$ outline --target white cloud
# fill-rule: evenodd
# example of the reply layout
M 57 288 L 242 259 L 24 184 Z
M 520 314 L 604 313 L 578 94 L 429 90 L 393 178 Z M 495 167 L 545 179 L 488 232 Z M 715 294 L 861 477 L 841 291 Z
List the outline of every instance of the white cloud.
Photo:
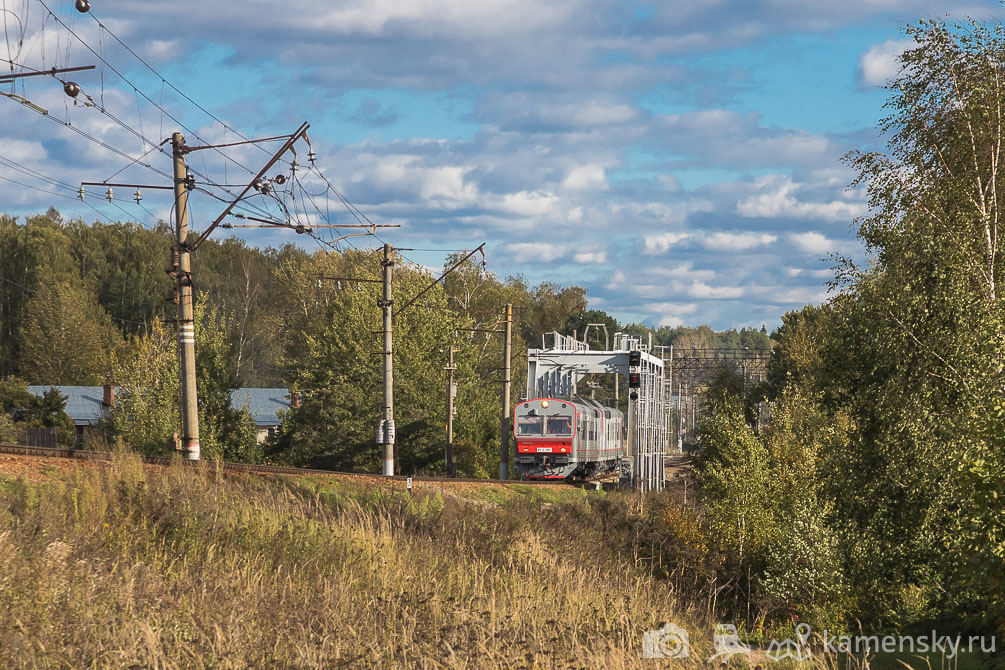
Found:
M 506 194 L 499 205 L 503 211 L 529 216 L 540 216 L 550 213 L 558 203 L 558 199 L 554 194 L 541 191 L 520 191 L 515 193 Z
M 837 159 L 842 153 L 841 148 L 831 139 L 824 135 L 799 129 L 764 126 L 756 113 L 741 114 L 726 109 L 710 109 L 679 114 L 662 115 L 654 118 L 648 139 L 651 143 L 677 155 L 685 156 L 687 165 L 742 168 L 746 169 L 797 165 L 814 166 Z
M 676 328 L 682 326 L 684 322 L 680 317 L 669 315 L 664 315 L 658 320 L 657 325 L 658 328 L 668 327 L 669 328 Z
M 903 39 L 901 40 L 889 40 L 871 47 L 859 58 L 859 75 L 863 84 L 874 87 L 883 86 L 896 77 L 900 70 L 899 56 L 907 49 L 917 45 L 913 39 Z
M 658 302 L 654 302 L 645 304 L 646 309 L 652 312 L 657 313 L 688 314 L 692 314 L 696 312 L 698 308 L 697 303 Z
M 595 251 L 593 252 L 581 252 L 573 255 L 573 259 L 576 263 L 583 264 L 606 264 L 608 260 L 606 251 Z
M 465 32 L 485 37 L 491 37 L 498 33 L 520 34 L 558 26 L 567 19 L 574 3 L 543 3 L 530 0 L 481 0 L 475 3 L 464 0 L 355 0 L 348 2 L 327 4 L 327 9 L 319 12 L 303 11 L 294 12 L 288 17 L 295 26 L 310 30 L 324 29 L 341 35 L 360 34 L 376 36 L 394 36 L 403 34 L 430 39 Z
M 691 282 L 685 289 L 686 294 L 691 297 L 701 299 L 733 299 L 742 297 L 745 292 L 745 288 L 738 286 L 719 286 L 713 287 L 701 281 L 696 280 Z
M 829 299 L 829 291 L 824 287 L 817 286 L 809 287 L 795 287 L 783 285 L 753 287 L 749 293 L 770 304 L 791 305 L 819 304 Z
M 778 240 L 777 236 L 770 234 L 716 232 L 704 235 L 701 239 L 702 246 L 709 250 L 732 252 L 748 250 L 760 246 L 766 246 Z
M 739 215 L 750 218 L 802 218 L 819 219 L 827 221 L 848 221 L 867 212 L 867 207 L 863 201 L 834 200 L 823 202 L 807 202 L 798 200 L 796 194 L 802 185 L 793 182 L 790 177 L 781 175 L 766 175 L 755 180 L 755 187 L 759 192 L 737 202 L 736 209 Z
M 792 267 L 788 267 L 786 270 L 785 276 L 790 277 L 801 277 L 824 278 L 830 278 L 834 276 L 834 271 L 831 269 L 811 269 Z
M 155 60 L 159 60 L 167 58 L 175 58 L 179 52 L 181 47 L 181 40 L 174 39 L 170 40 L 160 39 L 153 39 L 145 44 L 146 55 L 150 58 Z
M 15 162 L 24 163 L 33 163 L 46 160 L 49 154 L 41 142 L 30 140 L 23 140 L 6 137 L 0 139 L 0 147 L 2 147 L 3 157 Z
M 809 232 L 789 234 L 789 239 L 797 248 L 808 253 L 825 254 L 837 250 L 839 244 L 835 241 L 829 239 L 821 233 L 810 231 Z
M 650 269 L 650 274 L 673 278 L 685 278 L 695 280 L 707 281 L 715 278 L 716 272 L 710 269 L 698 270 L 693 269 L 693 265 L 690 261 L 671 268 L 655 267 Z
M 678 233 L 669 232 L 661 234 L 647 235 L 643 238 L 644 249 L 642 253 L 646 255 L 656 255 L 664 253 L 672 246 L 690 237 L 691 233 Z
M 543 242 L 522 242 L 504 245 L 503 249 L 509 259 L 516 263 L 535 262 L 547 263 L 559 259 L 565 255 L 566 251 L 565 246 Z
M 603 190 L 608 188 L 604 166 L 593 164 L 577 167 L 572 169 L 562 183 L 565 188 L 573 190 L 599 189 Z

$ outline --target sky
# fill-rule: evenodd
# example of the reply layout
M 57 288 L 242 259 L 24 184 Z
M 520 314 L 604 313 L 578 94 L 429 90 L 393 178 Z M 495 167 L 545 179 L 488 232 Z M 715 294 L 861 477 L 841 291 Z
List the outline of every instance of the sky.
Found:
M 170 192 L 144 189 L 138 205 L 129 189 L 116 189 L 110 203 L 101 188 L 89 187 L 83 203 L 75 195 L 81 181 L 166 184 L 171 158 L 154 147 L 179 129 L 190 144 L 217 144 L 290 133 L 307 120 L 315 170 L 307 170 L 303 145 L 297 156 L 304 190 L 302 220 L 346 224 L 363 215 L 376 224 L 401 226 L 342 241 L 363 248 L 390 242 L 417 264 L 440 269 L 448 252 L 486 244 L 485 267 L 498 276 L 587 287 L 590 305 L 620 320 L 654 326 L 777 327 L 786 311 L 827 300 L 834 254 L 864 259 L 853 220 L 868 213 L 864 192 L 847 188 L 855 175 L 841 160 L 848 151 L 883 149 L 877 128 L 908 24 L 929 16 L 996 21 L 1003 8 L 996 0 L 684 0 L 672 3 L 599 0 L 330 0 L 174 2 L 91 0 L 87 15 L 66 0 L 0 0 L 0 71 L 95 65 L 95 70 L 59 76 L 77 82 L 83 92 L 74 101 L 52 77 L 30 77 L 1 87 L 48 111 L 44 116 L 15 99 L 0 97 L 0 211 L 22 216 L 56 206 L 65 216 L 96 220 L 133 220 L 147 226 L 172 217 Z M 274 142 L 189 153 L 190 166 L 236 193 L 278 148 Z M 288 230 L 232 229 L 228 231 L 259 247 L 295 243 L 312 250 L 329 246 Z M 193 226 L 202 230 L 226 205 L 197 190 L 190 206 Z M 355 214 L 336 198 L 334 188 L 358 210 Z

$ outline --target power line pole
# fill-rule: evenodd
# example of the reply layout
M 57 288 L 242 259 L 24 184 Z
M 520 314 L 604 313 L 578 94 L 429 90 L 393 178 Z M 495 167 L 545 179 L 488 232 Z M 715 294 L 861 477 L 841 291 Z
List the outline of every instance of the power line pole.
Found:
M 383 299 L 378 302 L 383 311 L 383 393 L 382 424 L 378 434 L 382 439 L 384 446 L 383 475 L 394 476 L 394 454 L 395 434 L 393 384 L 392 319 L 392 279 L 394 262 L 391 258 L 392 246 L 388 243 L 384 243 L 382 264 L 383 270 Z
M 455 351 L 454 346 L 449 346 L 449 361 L 446 369 L 447 373 L 446 393 L 447 395 L 447 438 L 445 456 L 447 474 L 451 477 L 455 476 L 454 458 L 453 449 L 453 431 L 454 399 L 456 391 L 454 380 L 454 372 L 456 369 L 453 358 Z
M 190 152 L 233 145 L 186 146 L 183 134 L 177 131 L 171 135 L 174 186 L 111 183 L 107 181 L 99 182 L 81 182 L 79 197 L 84 199 L 84 185 L 108 187 L 108 199 L 112 198 L 111 187 L 120 187 L 173 190 L 175 195 L 176 243 L 172 250 L 169 274 L 175 281 L 175 299 L 177 306 L 179 373 L 179 396 L 181 427 L 181 449 L 186 460 L 200 460 L 200 450 L 195 351 L 193 286 L 191 268 L 191 255 L 232 210 L 262 179 L 266 172 L 301 138 L 305 139 L 309 125 L 305 121 L 293 135 L 242 142 L 246 144 L 288 137 L 283 145 L 244 189 L 193 243 L 188 243 L 188 191 L 195 187 L 194 179 L 188 175 L 185 155 Z M 74 82 L 67 82 L 63 88 L 73 98 L 79 93 L 79 88 Z M 168 143 L 166 138 L 161 144 Z
M 508 479 L 509 443 L 511 411 L 511 356 L 512 334 L 512 317 L 513 309 L 512 304 L 505 304 L 505 332 L 504 353 L 502 405 L 503 409 L 501 428 L 500 479 Z
M 176 246 L 172 255 L 172 268 L 176 283 L 180 387 L 181 399 L 181 446 L 185 460 L 200 460 L 200 451 L 196 379 L 194 321 L 194 313 L 190 251 L 188 243 L 188 218 L 187 214 L 188 178 L 184 155 L 184 136 L 176 131 L 172 136 L 176 230 Z

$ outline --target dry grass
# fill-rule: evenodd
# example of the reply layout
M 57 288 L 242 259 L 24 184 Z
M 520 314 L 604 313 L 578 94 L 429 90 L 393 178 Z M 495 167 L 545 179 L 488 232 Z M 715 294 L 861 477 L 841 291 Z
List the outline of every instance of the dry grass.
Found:
M 47 483 L 0 478 L 0 668 L 337 668 L 341 667 L 490 668 L 650 668 L 660 664 L 697 667 L 711 654 L 709 605 L 696 602 L 682 570 L 654 569 L 654 552 L 626 539 L 640 536 L 641 515 L 632 515 L 627 498 L 594 493 L 521 490 L 500 494 L 472 491 L 470 499 L 423 489 L 416 493 L 347 487 L 333 482 L 224 478 L 208 465 L 199 470 L 177 466 L 152 470 L 123 454 L 110 467 L 54 472 Z M 655 661 L 641 658 L 642 633 L 671 620 L 692 631 L 692 655 L 688 661 Z

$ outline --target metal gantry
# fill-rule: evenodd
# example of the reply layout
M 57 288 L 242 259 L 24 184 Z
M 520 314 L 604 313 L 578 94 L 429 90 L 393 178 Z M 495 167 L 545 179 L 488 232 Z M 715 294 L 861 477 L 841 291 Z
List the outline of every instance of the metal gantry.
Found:
M 675 450 L 684 448 L 687 443 L 693 444 L 699 416 L 704 405 L 704 393 L 714 375 L 725 369 L 732 370 L 741 375 L 745 386 L 762 382 L 767 378 L 767 370 L 772 353 L 771 349 L 679 347 L 660 347 L 671 381 L 672 404 L 676 409 L 676 420 L 671 420 L 671 437 L 677 444 Z M 766 406 L 762 403 L 758 408 L 758 417 Z
M 547 348 L 545 340 L 541 349 L 528 349 L 527 397 L 570 397 L 577 395 L 579 382 L 588 374 L 617 374 L 628 378 L 630 373 L 638 373 L 638 388 L 629 388 L 628 413 L 628 437 L 621 464 L 623 478 L 626 470 L 630 470 L 632 483 L 645 491 L 662 489 L 664 485 L 664 461 L 669 438 L 669 387 L 665 376 L 666 367 L 662 358 L 653 354 L 651 342 L 643 343 L 641 339 L 622 333 L 615 334 L 613 350 L 591 350 L 587 344 L 556 332 L 551 334 L 552 346 Z M 638 352 L 638 366 L 630 366 L 631 352 Z

